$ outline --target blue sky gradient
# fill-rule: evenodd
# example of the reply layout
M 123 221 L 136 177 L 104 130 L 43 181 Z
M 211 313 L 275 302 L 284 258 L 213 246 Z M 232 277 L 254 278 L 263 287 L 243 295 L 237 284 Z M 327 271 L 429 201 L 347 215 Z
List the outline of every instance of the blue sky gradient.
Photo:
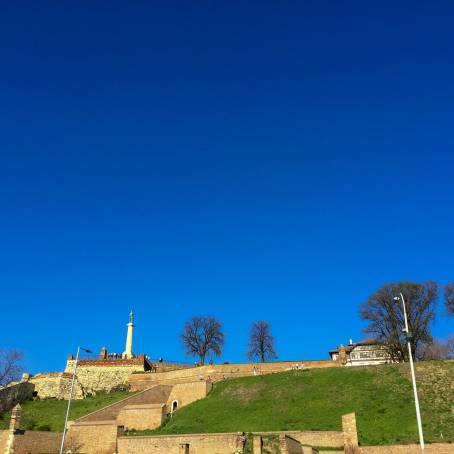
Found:
M 3 3 L 0 21 L 1 64 L 0 79 L 0 231 L 0 299 L 3 313 L 0 346 L 24 349 L 27 369 L 32 372 L 62 370 L 67 355 L 81 343 L 97 352 L 104 345 L 113 352 L 123 352 L 129 310 L 136 312 L 135 351 L 188 362 L 178 337 L 186 318 L 199 314 L 216 315 L 223 323 L 227 341 L 222 360 L 244 361 L 249 327 L 255 319 L 269 319 L 281 359 L 326 358 L 328 350 L 349 339 L 361 340 L 364 323 L 359 320 L 358 307 L 376 288 L 387 282 L 435 280 L 442 285 L 454 280 L 454 178 L 454 58 L 453 2 L 273 2 L 62 2 Z M 441 303 L 433 333 L 442 338 L 454 331 L 454 319 L 444 316 Z

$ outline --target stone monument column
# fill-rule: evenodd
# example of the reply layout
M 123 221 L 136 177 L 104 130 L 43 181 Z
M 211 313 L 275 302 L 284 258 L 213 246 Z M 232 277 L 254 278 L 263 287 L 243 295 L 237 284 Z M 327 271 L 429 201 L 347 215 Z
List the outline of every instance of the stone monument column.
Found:
M 129 322 L 127 325 L 127 329 L 126 346 L 125 351 L 123 354 L 123 358 L 127 358 L 128 359 L 133 358 L 132 348 L 133 336 L 133 326 L 134 328 L 133 319 L 133 312 L 131 311 L 129 318 Z

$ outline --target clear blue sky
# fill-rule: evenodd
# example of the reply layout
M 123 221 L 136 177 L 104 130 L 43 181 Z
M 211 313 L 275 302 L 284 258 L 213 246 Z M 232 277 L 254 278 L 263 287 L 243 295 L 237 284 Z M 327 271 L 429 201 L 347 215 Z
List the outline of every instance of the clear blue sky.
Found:
M 441 284 L 454 280 L 454 128 L 454 4 L 450 1 L 417 2 L 312 1 L 286 2 L 262 1 L 253 2 L 2 2 L 0 93 L 0 250 L 1 346 L 22 348 L 27 355 L 26 368 L 32 372 L 63 369 L 66 357 L 80 343 L 98 352 L 102 345 L 115 352 L 123 351 L 129 310 L 136 312 L 135 351 L 176 360 L 186 359 L 178 338 L 185 319 L 198 313 L 216 316 L 223 322 L 227 340 L 223 360 L 243 361 L 250 323 L 260 318 L 270 320 L 280 359 L 327 358 L 327 350 L 351 339 L 361 340 L 364 324 L 358 318 L 358 305 L 381 284 L 402 280 L 435 280 Z M 454 321 L 440 312 L 433 333 L 443 338 L 454 330 Z

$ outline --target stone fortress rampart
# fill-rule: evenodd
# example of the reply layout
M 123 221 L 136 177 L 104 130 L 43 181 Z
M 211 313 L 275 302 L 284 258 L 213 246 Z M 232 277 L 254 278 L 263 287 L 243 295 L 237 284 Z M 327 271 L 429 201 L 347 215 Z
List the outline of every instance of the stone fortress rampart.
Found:
M 17 403 L 35 397 L 42 399 L 50 398 L 68 399 L 74 370 L 76 370 L 75 387 L 72 398 L 80 399 L 98 392 L 109 392 L 120 389 L 132 391 L 127 397 L 69 423 L 65 449 L 88 454 L 243 454 L 247 440 L 252 441 L 254 454 L 263 454 L 263 439 L 272 436 L 277 437 L 281 454 L 315 454 L 319 452 L 311 446 L 323 446 L 333 449 L 343 449 L 345 454 L 413 454 L 416 446 L 359 447 L 355 413 L 342 416 L 342 431 L 293 431 L 257 433 L 187 434 L 159 436 L 128 436 L 127 430 L 151 430 L 160 427 L 169 415 L 188 404 L 206 397 L 214 383 L 232 378 L 263 375 L 287 371 L 326 368 L 336 368 L 345 366 L 345 348 L 340 346 L 337 360 L 312 360 L 280 361 L 264 363 L 214 364 L 195 366 L 167 363 L 162 360 L 154 362 L 144 355 L 134 355 L 132 351 L 133 317 L 131 312 L 125 351 L 122 355 L 108 354 L 106 347 L 102 348 L 98 358 L 80 359 L 75 367 L 76 358 L 69 356 L 64 372 L 41 373 L 34 376 L 24 375 L 22 382 L 0 391 L 5 394 L 8 410 Z M 18 404 L 13 410 L 10 431 L 0 431 L 0 454 L 38 454 L 44 452 L 51 454 L 58 452 L 62 434 L 49 432 L 24 431 L 19 429 L 20 409 Z M 426 454 L 454 454 L 453 445 L 439 444 L 426 447 Z
M 204 380 L 208 380 L 214 383 L 225 379 L 269 374 L 279 372 L 308 369 L 341 367 L 340 362 L 329 360 L 309 360 L 307 361 L 302 360 L 298 361 L 290 361 L 259 363 L 254 362 L 233 364 L 207 365 L 164 372 L 134 373 L 130 375 L 129 380 L 130 390 L 136 391 L 145 389 L 153 384 L 174 384 L 189 381 Z

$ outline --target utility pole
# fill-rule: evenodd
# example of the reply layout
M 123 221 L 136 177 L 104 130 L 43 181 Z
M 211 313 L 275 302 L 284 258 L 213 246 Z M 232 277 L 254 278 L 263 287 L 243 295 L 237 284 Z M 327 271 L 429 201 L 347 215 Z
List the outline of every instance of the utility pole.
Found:
M 421 452 L 424 453 L 425 446 L 424 441 L 422 426 L 420 411 L 419 400 L 417 390 L 416 380 L 414 367 L 411 347 L 410 340 L 410 336 L 407 317 L 406 307 L 404 297 L 400 291 L 400 297 L 394 297 L 395 301 L 401 300 L 403 307 L 405 326 L 403 330 L 406 334 L 411 373 L 415 404 L 416 410 L 417 421 Z

